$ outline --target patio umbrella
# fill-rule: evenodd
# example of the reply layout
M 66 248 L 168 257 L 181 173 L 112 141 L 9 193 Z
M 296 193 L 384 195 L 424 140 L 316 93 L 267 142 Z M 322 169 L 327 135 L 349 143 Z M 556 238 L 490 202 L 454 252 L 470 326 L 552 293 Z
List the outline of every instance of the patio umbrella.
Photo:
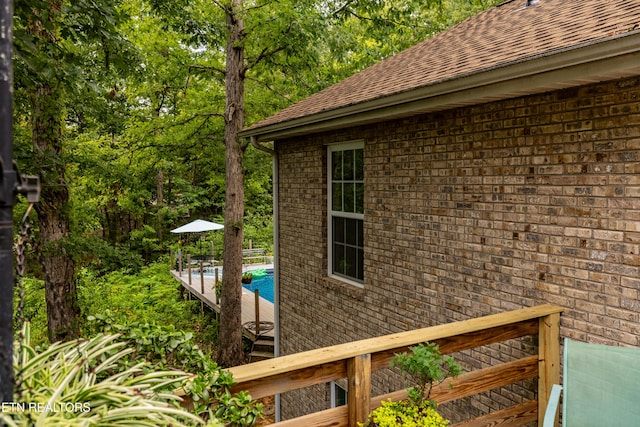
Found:
M 172 233 L 202 233 L 208 231 L 219 230 L 224 228 L 224 226 L 217 223 L 199 219 L 198 219 L 186 224 L 181 226 L 177 228 L 170 231 Z M 202 253 L 202 246 L 200 246 L 200 253 Z M 213 253 L 213 247 L 212 250 Z
M 171 233 L 195 233 L 208 231 L 217 230 L 224 228 L 224 226 L 220 224 L 204 220 L 198 219 L 172 230 L 171 229 Z

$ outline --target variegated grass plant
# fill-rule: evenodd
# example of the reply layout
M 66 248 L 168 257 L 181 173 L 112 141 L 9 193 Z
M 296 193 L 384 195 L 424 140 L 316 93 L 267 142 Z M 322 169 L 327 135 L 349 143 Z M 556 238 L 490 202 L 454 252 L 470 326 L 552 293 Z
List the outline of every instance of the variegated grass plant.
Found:
M 180 400 L 172 391 L 188 380 L 189 375 L 181 371 L 168 370 L 155 372 L 149 369 L 144 361 L 127 366 L 127 358 L 134 350 L 118 339 L 118 335 L 98 335 L 90 339 L 56 343 L 40 353 L 30 346 L 30 326 L 26 322 L 22 332 L 22 338 L 14 350 L 14 362 L 17 366 L 15 403 L 4 405 L 0 417 L 0 422 L 10 426 L 140 426 L 223 426 L 214 417 L 210 418 L 208 422 L 180 407 Z

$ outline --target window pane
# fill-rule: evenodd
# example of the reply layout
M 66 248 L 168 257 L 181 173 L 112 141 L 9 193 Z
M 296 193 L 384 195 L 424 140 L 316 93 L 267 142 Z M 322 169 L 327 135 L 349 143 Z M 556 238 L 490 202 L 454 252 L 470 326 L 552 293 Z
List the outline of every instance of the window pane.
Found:
M 364 246 L 364 237 L 363 226 L 364 222 L 361 220 L 356 220 L 357 224 L 357 241 L 356 245 L 361 248 L 365 247 Z
M 351 212 L 349 213 L 355 212 L 355 184 L 351 183 L 344 183 L 344 204 L 342 208 L 342 212 Z
M 355 186 L 355 212 L 358 213 L 364 213 L 364 184 L 362 183 L 356 183 Z
M 345 258 L 346 262 L 345 269 L 345 274 L 350 277 L 356 278 L 357 266 L 357 249 L 353 247 L 346 247 L 345 250 L 346 251 Z
M 347 404 L 347 393 L 345 389 L 334 383 L 334 392 L 335 398 L 334 407 L 336 407 L 343 406 Z
M 332 151 L 332 180 L 341 180 L 343 175 L 342 170 L 343 170 L 342 165 L 342 157 L 343 151 Z
M 364 165 L 363 154 L 364 150 L 362 149 L 358 149 L 356 150 L 355 151 L 355 180 L 363 181 L 364 179 Z
M 343 211 L 343 191 L 342 184 L 339 182 L 332 184 L 332 210 L 337 211 Z
M 339 244 L 335 244 L 333 248 L 333 272 L 340 274 L 345 274 L 345 266 L 346 264 L 344 252 L 344 246 Z
M 353 180 L 355 175 L 354 172 L 354 150 L 348 150 L 343 152 L 344 153 L 343 158 L 343 168 L 344 166 L 343 175 L 343 180 Z
M 357 223 L 361 221 L 353 219 L 346 219 L 346 228 L 345 232 L 346 242 L 349 245 L 356 246 L 358 241 L 358 237 L 357 233 L 358 233 Z
M 343 218 L 338 217 L 334 217 L 334 234 L 333 236 L 334 242 L 339 243 L 344 243 L 345 241 L 345 219 Z
M 362 280 L 364 279 L 364 250 L 361 248 L 357 250 L 358 263 L 357 261 L 357 279 Z

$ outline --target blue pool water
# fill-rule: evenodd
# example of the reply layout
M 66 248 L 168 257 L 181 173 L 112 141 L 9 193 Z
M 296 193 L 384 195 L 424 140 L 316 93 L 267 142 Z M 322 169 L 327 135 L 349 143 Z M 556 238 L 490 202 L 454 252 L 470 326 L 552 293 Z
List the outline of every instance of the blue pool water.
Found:
M 267 269 L 253 270 L 254 271 L 261 271 L 263 275 L 266 271 L 266 275 L 259 276 L 254 276 L 250 284 L 243 284 L 244 288 L 253 293 L 258 288 L 260 297 L 265 299 L 274 304 L 274 286 L 273 277 L 274 273 L 272 268 Z M 214 268 L 205 268 L 205 277 L 214 277 Z M 218 267 L 220 281 L 222 277 L 222 268 Z M 252 270 L 248 270 L 250 273 Z
M 243 284 L 243 287 L 253 293 L 258 288 L 260 297 L 264 298 L 274 304 L 274 291 L 273 270 L 267 270 L 267 275 L 260 277 L 253 277 L 251 284 Z

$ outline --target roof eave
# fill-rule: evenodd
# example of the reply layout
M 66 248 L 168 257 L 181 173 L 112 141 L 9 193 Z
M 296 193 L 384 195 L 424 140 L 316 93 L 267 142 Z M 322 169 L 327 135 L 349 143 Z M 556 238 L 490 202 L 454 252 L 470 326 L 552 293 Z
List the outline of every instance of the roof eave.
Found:
M 353 105 L 338 108 L 262 127 L 245 129 L 240 133 L 240 137 L 252 137 L 259 141 L 269 141 L 348 127 L 446 109 L 526 95 L 640 74 L 640 32 L 632 32 L 602 41 L 527 59 L 407 91 Z

